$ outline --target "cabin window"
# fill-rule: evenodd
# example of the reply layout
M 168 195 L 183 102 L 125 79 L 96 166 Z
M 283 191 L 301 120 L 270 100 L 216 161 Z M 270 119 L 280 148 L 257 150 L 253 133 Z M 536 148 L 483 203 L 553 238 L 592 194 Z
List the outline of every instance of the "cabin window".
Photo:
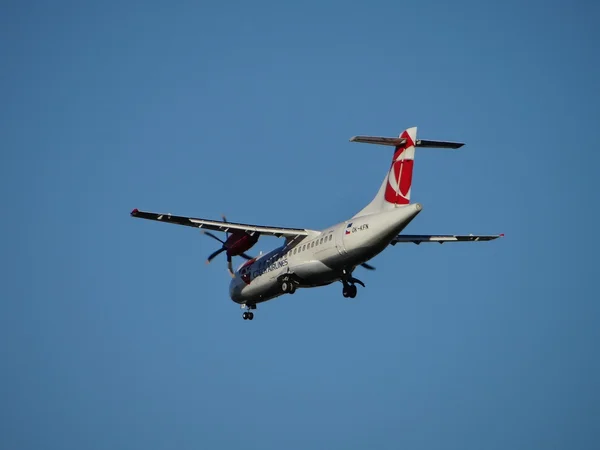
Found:
M 329 241 L 331 241 L 333 236 L 331 233 L 329 236 Z
M 302 251 L 304 251 L 306 247 L 306 245 L 303 245 L 302 247 Z
M 322 244 L 323 242 L 323 238 L 321 238 L 319 243 Z

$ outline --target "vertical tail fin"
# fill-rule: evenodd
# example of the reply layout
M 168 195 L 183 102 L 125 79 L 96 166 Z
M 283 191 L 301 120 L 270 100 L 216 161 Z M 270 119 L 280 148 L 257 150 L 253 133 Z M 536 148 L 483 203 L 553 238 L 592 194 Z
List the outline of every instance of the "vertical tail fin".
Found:
M 374 138 L 380 142 L 371 142 L 386 145 L 395 145 L 394 153 L 391 165 L 381 186 L 377 194 L 369 204 L 353 217 L 381 212 L 393 209 L 399 206 L 408 205 L 410 202 L 413 168 L 414 162 L 417 127 L 413 127 L 404 131 L 400 134 L 398 139 L 382 138 Z M 389 141 L 385 144 L 383 141 Z

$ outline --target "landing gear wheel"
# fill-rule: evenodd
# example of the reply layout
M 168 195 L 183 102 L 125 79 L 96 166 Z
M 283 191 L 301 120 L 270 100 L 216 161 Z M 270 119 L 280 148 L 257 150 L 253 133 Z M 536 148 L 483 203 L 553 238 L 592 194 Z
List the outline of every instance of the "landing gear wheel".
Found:
M 244 312 L 242 315 L 243 320 L 247 320 L 248 318 L 248 312 Z
M 243 320 L 253 320 L 254 314 L 251 312 L 244 312 L 242 315 Z
M 342 293 L 345 298 L 355 298 L 357 294 L 357 288 L 356 286 L 352 284 L 353 285 L 344 285 Z
M 281 281 L 280 287 L 282 292 L 285 293 L 293 294 L 295 292 L 296 288 L 295 284 L 290 280 L 286 278 Z
M 348 289 L 348 296 L 351 298 L 355 298 L 357 294 L 357 289 L 356 285 L 350 285 Z

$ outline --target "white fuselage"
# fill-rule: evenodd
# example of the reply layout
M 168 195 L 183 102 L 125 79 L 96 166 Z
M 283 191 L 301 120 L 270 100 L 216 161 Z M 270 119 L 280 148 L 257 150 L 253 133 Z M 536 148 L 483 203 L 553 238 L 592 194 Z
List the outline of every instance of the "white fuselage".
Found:
M 355 267 L 369 260 L 384 250 L 390 243 L 423 208 L 419 203 L 398 207 L 388 211 L 356 217 L 318 232 L 312 232 L 300 241 L 294 241 L 245 263 L 238 270 L 230 285 L 230 296 L 233 301 L 240 304 L 252 305 L 272 299 L 283 294 L 280 285 L 281 278 L 287 276 L 294 280 L 298 287 L 314 287 L 326 285 L 343 279 L 347 274 L 351 274 Z

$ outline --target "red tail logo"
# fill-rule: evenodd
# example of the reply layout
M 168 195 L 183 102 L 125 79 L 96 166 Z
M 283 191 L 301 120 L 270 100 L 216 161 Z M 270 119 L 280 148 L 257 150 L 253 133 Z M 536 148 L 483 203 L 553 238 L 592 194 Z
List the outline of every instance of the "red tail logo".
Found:
M 414 143 L 406 130 L 400 137 L 406 139 L 406 143 L 401 146 L 396 147 L 391 167 L 388 176 L 388 181 L 385 192 L 385 200 L 390 203 L 397 204 L 409 204 L 410 200 L 410 190 L 412 182 L 412 177 L 414 161 Z

